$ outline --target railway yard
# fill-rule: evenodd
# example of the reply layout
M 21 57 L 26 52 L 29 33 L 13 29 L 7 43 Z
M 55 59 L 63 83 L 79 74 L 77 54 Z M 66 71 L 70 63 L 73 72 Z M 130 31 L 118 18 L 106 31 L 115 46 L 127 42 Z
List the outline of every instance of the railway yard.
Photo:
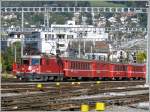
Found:
M 150 60 L 150 34 L 150 0 L 116 0 L 110 0 L 94 1 L 90 0 L 84 1 L 62 1 L 52 0 L 45 1 L 39 0 L 35 1 L 29 0 L 18 1 L 2 0 L 2 3 L 0 0 L 1 10 L 0 16 L 1 20 L 1 47 L 2 47 L 0 60 L 1 82 L 1 111 L 42 111 L 70 111 L 93 112 L 150 112 L 150 104 L 149 100 L 150 92 L 149 88 Z
M 47 111 L 80 111 L 83 104 L 89 105 L 89 109 L 90 111 L 95 110 L 95 105 L 97 102 L 101 102 L 105 103 L 106 107 L 106 110 L 111 110 L 111 108 L 117 106 L 116 109 L 120 106 L 125 106 L 135 108 L 134 104 L 135 105 L 140 102 L 145 102 L 149 101 L 149 91 L 148 87 L 144 86 L 145 82 L 146 81 L 101 81 L 79 82 L 75 82 L 71 81 L 67 82 L 25 82 L 17 81 L 14 79 L 7 79 L 7 82 L 6 80 L 2 80 L 1 91 L 1 95 L 2 111 L 34 111 L 38 110 Z M 139 110 L 139 112 L 148 112 L 148 109 L 142 109 L 144 110 Z

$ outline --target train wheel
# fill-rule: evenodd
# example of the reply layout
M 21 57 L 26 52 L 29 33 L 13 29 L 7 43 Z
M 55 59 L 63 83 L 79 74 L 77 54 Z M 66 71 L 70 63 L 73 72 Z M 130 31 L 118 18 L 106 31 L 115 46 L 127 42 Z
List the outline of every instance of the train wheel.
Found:
M 117 81 L 119 81 L 119 78 L 117 77 L 114 79 Z
M 134 80 L 132 79 L 134 78 L 130 78 L 130 81 Z
M 43 76 L 42 79 L 43 77 L 43 81 L 48 81 L 48 76 Z
M 55 78 L 55 81 L 63 81 L 63 77 L 61 76 L 62 77 L 59 76 Z
M 139 77 L 138 80 L 142 80 L 143 79 Z
M 112 80 L 115 81 L 115 78 L 113 76 Z
M 125 76 L 124 80 L 127 81 L 130 79 L 126 77 Z
M 68 79 L 69 78 L 65 77 L 64 76 L 63 81 L 68 81 Z
M 119 81 L 123 80 L 123 77 L 119 77 Z
M 63 81 L 64 80 L 63 76 L 59 78 L 59 81 Z
M 21 82 L 22 78 L 21 77 L 18 78 Z
M 98 79 L 97 77 L 97 80 L 101 80 L 103 79 L 99 77 Z
M 109 77 L 108 80 L 111 81 L 112 81 L 112 77 Z
M 22 81 L 26 81 L 24 82 L 29 81 L 31 80 L 28 78 L 22 78 Z
M 136 80 L 135 76 L 133 79 L 134 80 Z
M 79 76 L 78 81 L 81 81 L 82 79 L 82 77 L 80 77 Z
M 104 81 L 106 81 L 106 78 L 104 77 L 101 79 Z

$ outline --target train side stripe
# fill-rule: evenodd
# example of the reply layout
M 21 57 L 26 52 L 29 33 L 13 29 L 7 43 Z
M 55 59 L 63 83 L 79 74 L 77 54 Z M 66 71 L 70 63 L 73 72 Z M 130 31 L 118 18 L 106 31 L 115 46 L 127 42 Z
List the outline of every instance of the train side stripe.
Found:
M 121 72 L 134 73 L 147 73 L 145 72 L 140 72 L 128 71 L 115 71 L 103 70 L 87 70 L 75 69 L 65 69 L 63 70 L 70 71 L 97 71 L 101 72 L 101 71 L 114 72 Z

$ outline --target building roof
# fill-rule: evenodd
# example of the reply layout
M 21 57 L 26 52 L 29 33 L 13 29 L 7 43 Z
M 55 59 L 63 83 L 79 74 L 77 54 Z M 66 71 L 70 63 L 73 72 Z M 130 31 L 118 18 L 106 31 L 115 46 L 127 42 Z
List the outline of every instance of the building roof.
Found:
M 109 51 L 109 44 L 104 41 L 96 41 L 95 43 L 92 41 L 86 41 L 85 44 L 85 52 L 87 53 L 91 53 L 91 48 L 93 52 L 94 53 L 108 53 Z M 68 46 L 72 49 L 74 49 L 78 51 L 79 46 L 79 42 L 72 42 L 72 44 Z M 84 51 L 84 42 L 80 42 L 81 44 L 80 43 L 81 47 L 81 52 Z

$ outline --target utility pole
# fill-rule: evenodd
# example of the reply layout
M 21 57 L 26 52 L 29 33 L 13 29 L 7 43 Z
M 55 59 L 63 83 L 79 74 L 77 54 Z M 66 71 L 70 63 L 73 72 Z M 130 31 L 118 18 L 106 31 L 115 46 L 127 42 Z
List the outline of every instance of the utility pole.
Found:
M 92 24 L 95 25 L 95 13 L 93 12 L 91 13 L 92 17 Z
M 24 52 L 23 54 L 24 45 L 24 41 L 22 37 L 21 39 L 21 57 L 22 59 Z
M 1 40 L 0 42 L 0 73 L 2 72 L 2 68 L 1 55 Z M 1 25 L 1 10 L 0 13 L 0 32 L 2 32 Z M 1 7 L 1 0 L 0 1 L 0 9 Z M 0 33 L 0 40 L 1 38 L 1 34 L 3 33 Z M 1 101 L 1 97 L 0 99 Z M 0 80 L 0 82 L 1 82 L 1 81 Z
M 17 60 L 16 59 L 16 44 L 15 47 L 15 64 Z
M 24 13 L 22 9 L 21 18 L 21 30 L 23 33 L 24 27 Z
M 81 58 L 81 44 L 80 46 L 81 42 L 79 39 L 79 45 L 78 50 L 79 54 L 79 58 Z
M 78 41 L 78 58 L 81 58 L 81 44 L 82 32 L 79 31 L 78 34 L 79 32 L 78 36 L 79 40 Z
M 86 51 L 85 50 L 85 38 L 83 41 L 84 53 L 84 55 Z
M 148 86 L 150 79 L 150 75 L 149 77 L 150 73 L 150 47 L 149 49 L 150 43 L 150 0 L 148 2 L 148 6 L 147 4 L 148 8 L 148 9 L 147 13 L 148 11 L 147 16 L 147 22 L 148 20 L 147 25 L 147 36 L 148 34 L 147 39 L 147 62 L 146 75 L 146 83 Z
M 49 15 L 47 7 L 47 5 L 45 5 L 45 9 L 44 18 L 44 25 L 47 31 L 48 31 L 49 25 Z

